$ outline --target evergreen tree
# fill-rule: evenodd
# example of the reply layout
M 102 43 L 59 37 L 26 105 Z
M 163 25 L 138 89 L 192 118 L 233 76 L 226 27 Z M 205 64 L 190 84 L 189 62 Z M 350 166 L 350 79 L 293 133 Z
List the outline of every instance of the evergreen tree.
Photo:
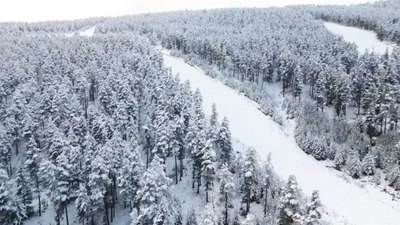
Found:
M 318 191 L 313 191 L 312 196 L 310 200 L 307 204 L 305 219 L 305 221 L 304 221 L 306 225 L 315 225 L 319 224 L 319 220 L 321 217 L 321 208 L 322 206 L 320 200 Z
M 132 145 L 128 147 L 130 148 L 126 148 L 124 152 L 124 156 L 121 170 L 120 170 L 118 179 L 119 181 L 120 192 L 125 201 L 132 210 L 133 205 L 134 206 L 132 201 L 134 200 L 138 189 L 141 176 L 143 169 L 143 164 L 142 166 L 140 155 L 136 146 Z
M 217 147 L 217 142 L 216 144 L 218 137 L 219 126 L 218 119 L 218 114 L 217 112 L 215 103 L 213 103 L 212 108 L 212 112 L 210 117 L 209 126 L 209 130 L 208 139 L 212 139 L 215 144 L 215 147 Z
M 32 202 L 33 198 L 31 189 L 30 185 L 30 181 L 28 177 L 26 172 L 22 166 L 19 166 L 19 168 L 17 172 L 16 182 L 17 188 L 16 194 L 19 199 L 20 197 L 21 202 L 24 206 L 25 210 L 25 215 L 27 216 L 31 215 L 33 211 Z
M 11 201 L 10 197 L 11 193 L 9 187 L 9 178 L 6 171 L 4 169 L 0 169 L 0 222 L 3 224 L 7 224 L 9 220 L 8 215 L 9 217 L 10 211 L 10 205 L 12 201 Z
M 314 86 L 314 98 L 316 102 L 317 106 L 317 108 L 321 110 L 323 113 L 324 108 L 325 100 L 324 92 L 325 94 L 324 88 L 325 84 L 324 83 L 324 77 L 323 77 L 320 75 L 319 75 Z
M 243 186 L 244 194 L 244 201 L 246 204 L 245 214 L 247 215 L 249 213 L 251 200 L 253 194 L 253 189 L 256 182 L 256 173 L 257 165 L 256 167 L 257 162 L 256 157 L 256 152 L 254 148 L 249 148 L 246 152 L 244 163 L 242 170 L 244 175 L 244 182 Z
M 337 116 L 342 115 L 346 116 L 346 107 L 348 100 L 350 97 L 350 91 L 348 79 L 343 75 L 336 78 L 337 79 L 337 83 L 335 91 L 335 94 L 334 105 Z
M 139 188 L 135 197 L 135 201 L 139 204 L 138 216 L 133 218 L 132 224 L 173 224 L 176 215 L 174 205 L 174 201 L 171 195 L 169 188 L 171 181 L 165 174 L 164 169 L 163 161 L 156 155 L 153 159 L 148 169 L 144 173 L 142 178 L 139 182 Z
M 224 203 L 224 218 L 223 223 L 224 225 L 228 225 L 228 209 L 232 199 L 233 193 L 235 186 L 233 178 L 233 174 L 230 172 L 229 167 L 225 164 L 224 163 L 221 167 L 219 175 L 220 187 L 219 191 L 220 197 Z
M 351 151 L 346 161 L 346 167 L 348 172 L 350 176 L 357 179 L 358 178 L 360 178 L 361 174 L 361 164 L 358 152 L 352 151 Z
M 217 141 L 220 152 L 219 159 L 220 164 L 226 164 L 229 166 L 231 165 L 233 148 L 232 149 L 232 145 L 231 134 L 229 129 L 229 125 L 228 118 L 224 117 L 221 124 L 218 134 L 218 138 Z
M 201 170 L 202 172 L 206 195 L 206 203 L 210 202 L 209 201 L 209 193 L 212 189 L 213 184 L 215 177 L 216 168 L 215 163 L 215 150 L 214 152 L 212 141 L 208 140 L 205 147 L 203 148 L 202 153 L 203 151 L 202 157 Z
M 212 203 L 208 203 L 205 207 L 205 209 L 204 211 L 201 225 L 218 225 L 218 220 L 215 211 L 215 209 Z
M 293 224 L 297 221 L 299 221 L 301 217 L 300 212 L 299 197 L 296 178 L 294 176 L 290 176 L 286 185 L 282 191 L 280 201 L 278 208 L 277 223 L 279 225 L 288 225 Z
M 293 94 L 295 98 L 299 98 L 299 100 L 300 100 L 303 87 L 303 76 L 304 76 L 302 71 L 299 65 L 296 65 L 295 69 L 294 70 L 293 87 Z
M 370 153 L 368 153 L 363 159 L 361 163 L 361 166 L 362 174 L 369 176 L 374 175 L 375 171 L 375 160 L 372 154 Z

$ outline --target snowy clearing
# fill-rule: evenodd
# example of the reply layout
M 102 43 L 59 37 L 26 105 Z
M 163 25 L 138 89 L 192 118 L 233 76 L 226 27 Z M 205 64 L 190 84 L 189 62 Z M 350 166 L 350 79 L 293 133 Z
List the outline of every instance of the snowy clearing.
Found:
M 88 28 L 79 32 L 79 35 L 89 37 L 93 36 L 96 28 L 95 26 Z
M 336 173 L 300 150 L 294 139 L 292 130 L 284 130 L 269 117 L 260 112 L 250 100 L 219 82 L 205 75 L 203 71 L 187 64 L 181 59 L 169 56 L 168 52 L 164 52 L 164 62 L 167 67 L 171 67 L 173 74 L 179 73 L 182 81 L 189 80 L 193 89 L 199 88 L 203 96 L 205 111 L 210 113 L 212 102 L 216 104 L 219 114 L 229 119 L 233 138 L 238 139 L 246 145 L 255 147 L 260 157 L 265 158 L 272 152 L 272 162 L 277 173 L 285 179 L 292 174 L 296 175 L 300 187 L 306 193 L 310 193 L 316 189 L 320 191 L 321 199 L 334 223 L 339 224 L 368 225 L 375 225 L 379 224 L 392 225 L 398 224 L 400 220 L 400 203 L 392 200 L 390 196 L 374 188 L 361 188 L 354 183 L 345 180 Z
M 97 26 L 93 26 L 88 28 L 80 30 L 79 30 L 75 32 L 65 33 L 64 35 L 67 37 L 73 37 L 74 35 L 78 35 L 88 37 L 92 37 L 94 34 L 96 27 Z
M 358 46 L 359 53 L 363 54 L 367 50 L 370 52 L 374 52 L 378 54 L 384 54 L 388 48 L 389 54 L 393 49 L 395 44 L 386 42 L 383 42 L 378 39 L 376 33 L 354 27 L 345 26 L 335 23 L 328 22 L 324 22 L 325 27 L 331 32 L 338 35 L 342 36 L 344 40 L 349 42 L 354 43 Z

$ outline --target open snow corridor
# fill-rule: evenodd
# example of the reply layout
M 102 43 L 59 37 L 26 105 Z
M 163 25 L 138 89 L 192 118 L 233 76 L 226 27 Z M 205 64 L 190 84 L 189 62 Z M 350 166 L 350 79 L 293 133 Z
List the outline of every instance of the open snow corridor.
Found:
M 338 176 L 333 169 L 327 168 L 322 164 L 300 150 L 295 141 L 292 132 L 284 132 L 281 127 L 270 118 L 259 111 L 254 103 L 245 97 L 240 95 L 234 90 L 208 76 L 201 70 L 191 66 L 179 58 L 173 57 L 164 50 L 164 65 L 172 69 L 173 74 L 179 73 L 182 82 L 189 80 L 193 89 L 199 88 L 203 97 L 205 113 L 210 113 L 212 104 L 216 104 L 221 119 L 224 115 L 229 119 L 232 137 L 239 140 L 247 146 L 253 146 L 263 159 L 267 157 L 268 153 L 272 153 L 272 163 L 277 173 L 285 179 L 290 175 L 295 174 L 300 187 L 307 195 L 311 195 L 313 190 L 319 190 L 322 203 L 324 204 L 331 218 L 341 224 L 364 225 L 400 225 L 400 205 L 398 201 L 394 201 L 386 194 L 374 188 L 362 188 L 353 183 Z

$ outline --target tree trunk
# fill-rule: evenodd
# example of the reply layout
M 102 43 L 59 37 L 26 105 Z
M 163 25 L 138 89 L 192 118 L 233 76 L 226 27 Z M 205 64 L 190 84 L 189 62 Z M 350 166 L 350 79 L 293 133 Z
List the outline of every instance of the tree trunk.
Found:
M 69 225 L 69 221 L 68 214 L 67 204 L 65 202 L 65 207 L 64 205 L 65 209 L 66 221 L 66 225 Z
M 225 196 L 225 220 L 224 225 L 228 225 L 228 194 L 226 191 Z
M 35 174 L 36 188 L 38 195 L 38 203 L 39 213 L 39 217 L 40 217 L 42 213 L 41 210 L 41 196 L 39 186 L 39 181 L 38 176 L 39 175 Z
M 147 148 L 147 149 L 146 153 L 147 151 L 146 156 L 146 170 L 149 166 L 150 150 L 149 151 L 150 147 L 150 146 L 145 147 Z
M 176 184 L 178 184 L 178 165 L 177 160 L 177 156 L 175 153 L 175 176 Z
M 109 225 L 110 225 L 109 219 L 108 208 L 107 193 L 104 197 L 104 201 L 105 213 L 106 224 Z
M 180 160 L 180 176 L 179 180 L 181 181 L 183 176 L 183 156 Z
M 18 140 L 16 140 L 15 144 L 16 156 L 17 156 L 19 152 L 18 145 Z
M 246 208 L 246 216 L 249 212 L 250 208 L 250 199 L 251 191 L 249 187 L 247 190 Z
M 267 209 L 268 201 L 267 196 L 268 198 L 267 194 L 268 196 L 268 190 L 266 186 L 265 188 L 265 195 L 264 210 L 264 217 L 266 217 L 267 213 Z

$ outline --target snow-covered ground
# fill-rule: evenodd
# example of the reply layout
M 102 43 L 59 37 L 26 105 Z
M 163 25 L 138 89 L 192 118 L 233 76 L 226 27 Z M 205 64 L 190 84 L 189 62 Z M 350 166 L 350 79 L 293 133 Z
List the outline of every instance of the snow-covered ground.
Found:
M 281 127 L 270 118 L 258 110 L 255 104 L 245 97 L 240 95 L 236 91 L 205 75 L 203 71 L 187 64 L 181 59 L 170 56 L 165 50 L 164 55 L 164 62 L 167 67 L 171 67 L 173 73 L 179 73 L 182 81 L 189 80 L 193 89 L 199 88 L 203 96 L 205 112 L 211 112 L 212 103 L 216 104 L 219 115 L 229 118 L 232 136 L 247 146 L 253 146 L 261 157 L 265 158 L 272 152 L 272 162 L 278 174 L 284 178 L 292 174 L 296 175 L 300 187 L 306 194 L 310 194 L 315 189 L 319 190 L 321 198 L 333 223 L 338 224 L 367 225 L 398 225 L 400 220 L 400 202 L 392 200 L 390 196 L 370 186 L 363 188 L 350 181 L 346 180 L 337 173 L 303 152 L 297 145 L 293 136 L 293 129 L 289 127 Z
M 96 28 L 96 26 L 91 26 L 93 27 L 86 28 L 75 32 L 65 33 L 64 35 L 68 37 L 73 37 L 71 36 L 77 35 L 89 37 L 93 36 Z
M 345 41 L 354 43 L 358 46 L 358 50 L 362 55 L 367 49 L 370 53 L 373 51 L 378 54 L 384 54 L 387 48 L 389 50 L 389 54 L 393 50 L 393 46 L 396 46 L 393 43 L 383 42 L 378 39 L 376 33 L 354 27 L 345 26 L 335 23 L 328 22 L 324 22 L 325 27 L 334 34 L 341 35 Z

